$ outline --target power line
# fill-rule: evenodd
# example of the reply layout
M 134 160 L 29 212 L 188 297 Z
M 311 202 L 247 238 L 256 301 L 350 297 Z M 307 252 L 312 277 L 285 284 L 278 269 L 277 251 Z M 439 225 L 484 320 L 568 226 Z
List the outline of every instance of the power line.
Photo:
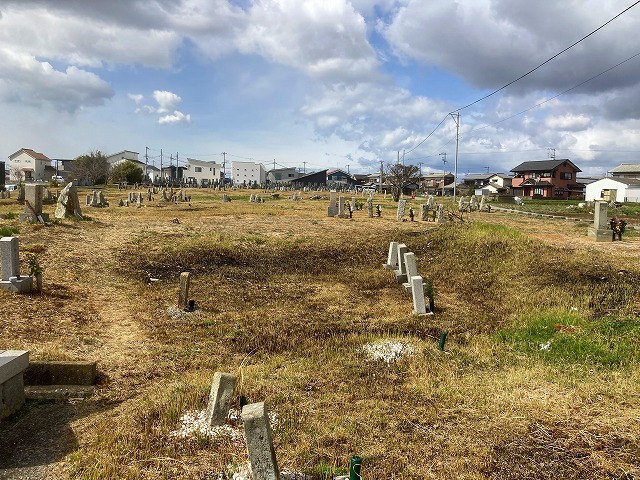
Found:
M 508 83 L 496 90 L 469 104 L 455 110 L 450 113 L 456 113 L 480 102 L 492 96 L 529 75 L 559 56 L 580 43 L 603 28 L 610 23 L 640 3 L 640 0 L 638 0 L 630 6 L 625 9 L 603 24 L 571 45 L 554 55 L 526 73 Z

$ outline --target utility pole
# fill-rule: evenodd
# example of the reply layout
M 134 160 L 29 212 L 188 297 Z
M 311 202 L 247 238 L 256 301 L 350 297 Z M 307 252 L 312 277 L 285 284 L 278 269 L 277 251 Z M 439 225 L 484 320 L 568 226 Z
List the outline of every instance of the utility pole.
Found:
M 489 173 L 490 167 L 488 166 L 483 167 L 487 170 L 487 175 Z
M 145 183 L 148 179 L 148 147 L 145 147 Z
M 380 161 L 380 169 L 379 188 L 379 193 L 382 193 L 383 175 L 383 161 Z
M 456 124 L 456 144 L 455 157 L 454 180 L 454 185 L 453 189 L 454 203 L 456 199 L 456 194 L 457 172 L 458 158 L 459 140 L 459 136 L 460 116 L 459 112 L 455 114 L 450 113 Z
M 346 165 L 347 169 L 347 173 L 349 174 L 350 173 L 349 169 L 350 165 L 348 164 Z
M 303 173 L 306 174 L 306 163 L 308 162 L 304 161 L 303 162 Z
M 446 166 L 445 168 L 447 161 L 446 159 L 447 153 L 445 152 L 439 154 L 442 155 L 443 167 L 443 178 L 442 193 L 442 197 L 444 197 L 445 193 L 445 182 Z M 455 178 L 454 180 L 454 188 L 455 186 Z
M 423 187 L 422 176 L 422 167 L 423 163 L 421 162 L 419 162 L 419 179 L 420 187 Z M 424 187 L 423 190 L 424 192 Z
M 401 163 L 400 162 L 400 152 L 398 149 L 397 154 L 397 164 Z
M 555 148 L 548 148 L 548 155 L 551 160 L 555 160 L 556 156 L 555 154 L 556 150 Z
M 171 153 L 170 156 L 170 165 L 169 174 L 170 180 L 173 180 L 173 157 Z
M 404 166 L 405 158 L 405 149 L 403 149 L 402 158 L 402 163 Z
M 161 182 L 162 182 L 164 178 L 162 170 L 163 158 L 163 152 L 161 148 L 160 155 L 160 174 Z
M 179 167 L 179 155 L 177 151 L 176 154 L 176 179 L 180 179 L 180 177 L 179 172 L 180 174 Z
M 222 176 L 223 186 L 225 185 L 226 175 L 226 152 L 222 152 L 223 157 Z

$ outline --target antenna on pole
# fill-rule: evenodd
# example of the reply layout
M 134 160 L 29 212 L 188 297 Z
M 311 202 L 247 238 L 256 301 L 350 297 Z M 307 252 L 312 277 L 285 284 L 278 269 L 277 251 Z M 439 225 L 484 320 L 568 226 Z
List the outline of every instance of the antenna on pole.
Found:
M 548 152 L 548 158 L 552 160 L 555 160 L 556 158 L 556 149 L 554 148 L 547 148 Z

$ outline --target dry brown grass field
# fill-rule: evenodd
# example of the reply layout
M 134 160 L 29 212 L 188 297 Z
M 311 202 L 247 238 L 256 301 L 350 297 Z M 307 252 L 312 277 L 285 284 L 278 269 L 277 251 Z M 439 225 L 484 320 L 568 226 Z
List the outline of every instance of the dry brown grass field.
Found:
M 306 192 L 297 203 L 283 195 L 260 204 L 248 203 L 249 191 L 231 191 L 232 203 L 222 203 L 222 193 L 191 189 L 191 203 L 145 202 L 143 207 L 83 208 L 86 220 L 62 220 L 43 226 L 0 217 L 0 227 L 18 228 L 23 271 L 27 271 L 26 254 L 35 253 L 44 271 L 44 293 L 22 296 L 0 291 L 0 349 L 28 349 L 32 360 L 97 360 L 100 378 L 93 397 L 69 403 L 64 423 L 48 428 L 46 403 L 31 402 L 19 413 L 0 424 L 0 443 L 11 455 L 0 478 L 18 478 L 34 464 L 19 459 L 33 454 L 18 441 L 26 419 L 38 419 L 23 435 L 44 436 L 55 452 L 38 467 L 51 478 L 94 479 L 217 479 L 222 472 L 230 476 L 248 462 L 243 440 L 228 436 L 175 438 L 182 414 L 204 409 L 214 371 L 234 373 L 239 379 L 233 404 L 244 394 L 250 403 L 264 401 L 277 418 L 272 428 L 279 467 L 323 480 L 346 472 L 351 455 L 362 456 L 364 479 L 579 479 L 640 479 L 640 261 L 640 237 L 631 234 L 616 243 L 596 243 L 586 238 L 587 224 L 502 213 L 472 213 L 459 223 L 396 222 L 394 203 L 380 196 L 374 200 L 384 205 L 382 218 L 368 218 L 366 210 L 354 212 L 352 219 L 327 218 L 328 200 L 311 200 Z M 412 315 L 412 300 L 383 267 L 390 241 L 402 241 L 416 254 L 419 274 L 433 281 L 437 314 L 423 318 Z M 389 362 L 370 358 L 363 346 L 386 341 L 404 342 L 412 351 Z M 197 312 L 177 315 L 178 277 L 184 270 L 192 273 L 190 297 L 198 304 Z M 15 200 L 0 200 L 0 216 L 23 211 Z M 114 206 L 127 193 L 107 188 L 106 196 Z M 449 332 L 444 351 L 437 349 L 441 332 Z M 55 206 L 44 206 L 52 218 Z

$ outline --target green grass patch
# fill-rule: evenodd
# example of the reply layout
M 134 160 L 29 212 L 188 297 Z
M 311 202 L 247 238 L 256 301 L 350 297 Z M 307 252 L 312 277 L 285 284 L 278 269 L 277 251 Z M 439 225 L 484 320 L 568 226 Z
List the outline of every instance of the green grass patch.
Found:
M 526 317 L 521 325 L 501 330 L 495 334 L 498 341 L 508 345 L 516 352 L 539 358 L 548 363 L 559 365 L 570 363 L 609 368 L 626 367 L 639 364 L 640 356 L 640 321 L 635 317 L 606 317 L 595 320 L 582 318 L 579 314 L 563 312 L 544 312 L 539 314 Z
M 0 227 L 0 237 L 9 237 L 19 233 L 19 229 L 18 228 L 10 227 Z

